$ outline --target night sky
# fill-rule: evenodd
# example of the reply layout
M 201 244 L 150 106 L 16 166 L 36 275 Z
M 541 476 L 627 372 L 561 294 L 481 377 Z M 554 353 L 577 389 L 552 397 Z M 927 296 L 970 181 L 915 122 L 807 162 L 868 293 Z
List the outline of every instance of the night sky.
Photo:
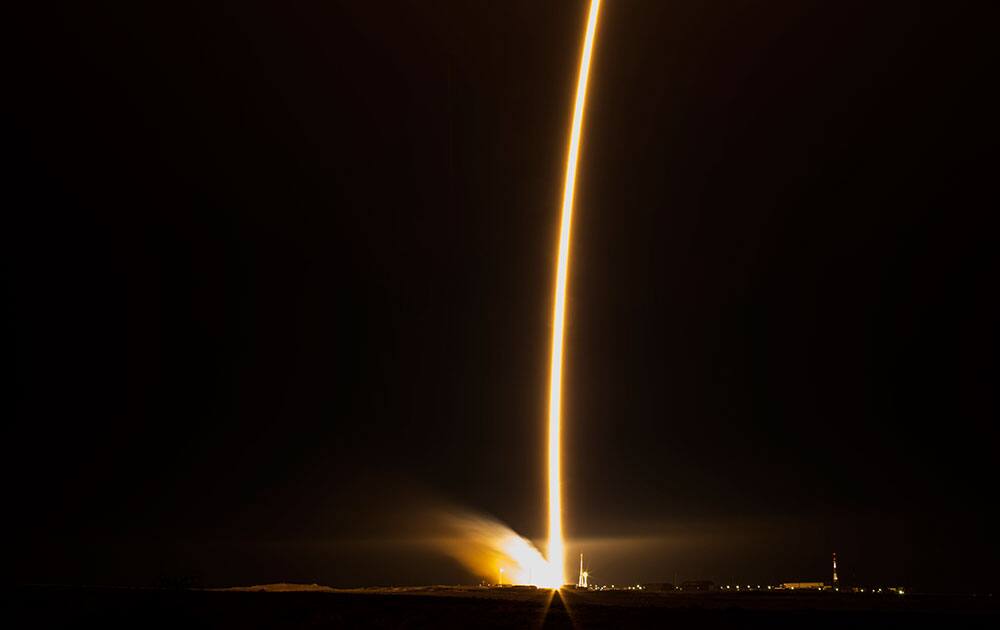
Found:
M 124 585 L 313 582 L 335 585 L 458 583 L 480 580 L 423 543 L 435 534 L 426 514 L 445 506 L 488 514 L 542 543 L 546 526 L 545 441 L 554 264 L 566 146 L 586 3 L 520 2 L 101 3 L 47 4 L 13 22 L 20 35 L 7 82 L 5 255 L 12 413 L 4 424 L 7 541 L 15 581 Z M 607 0 L 601 10 L 584 128 L 571 261 L 564 398 L 566 525 L 570 556 L 585 551 L 597 582 L 702 579 L 754 582 L 828 579 L 830 552 L 838 552 L 844 582 L 905 584 L 924 589 L 985 591 L 998 588 L 996 493 L 998 346 L 996 187 L 995 23 L 981 2 L 647 2 Z

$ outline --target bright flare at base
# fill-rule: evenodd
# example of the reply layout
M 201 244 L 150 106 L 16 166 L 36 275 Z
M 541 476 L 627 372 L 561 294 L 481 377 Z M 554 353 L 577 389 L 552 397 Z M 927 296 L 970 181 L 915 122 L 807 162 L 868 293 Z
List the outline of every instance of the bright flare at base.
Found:
M 569 248 L 576 174 L 582 124 L 591 57 L 596 30 L 600 0 L 591 0 L 579 72 L 567 161 L 562 207 L 553 319 L 553 335 L 550 380 L 548 454 L 549 514 L 547 557 L 551 573 L 545 577 L 543 586 L 559 587 L 565 583 L 565 550 L 562 527 L 561 478 L 561 393 L 566 289 L 568 277 Z

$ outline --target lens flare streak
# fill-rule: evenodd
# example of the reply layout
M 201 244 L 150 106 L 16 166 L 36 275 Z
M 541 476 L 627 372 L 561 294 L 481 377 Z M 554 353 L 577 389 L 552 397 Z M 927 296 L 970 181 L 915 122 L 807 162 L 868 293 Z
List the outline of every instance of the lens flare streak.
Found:
M 565 583 L 565 549 L 563 537 L 561 489 L 561 396 L 566 286 L 568 281 L 568 268 L 573 205 L 581 132 L 592 51 L 595 37 L 600 0 L 591 0 L 580 66 L 567 159 L 561 218 L 553 319 L 553 338 L 551 356 L 550 391 L 548 421 L 548 477 L 549 511 L 547 559 L 553 574 L 547 578 L 548 586 L 560 586 Z

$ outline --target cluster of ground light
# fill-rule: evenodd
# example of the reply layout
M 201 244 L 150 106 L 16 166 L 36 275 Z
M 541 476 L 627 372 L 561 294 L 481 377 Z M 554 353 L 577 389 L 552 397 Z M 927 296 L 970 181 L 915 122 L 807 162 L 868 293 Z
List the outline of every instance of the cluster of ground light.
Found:
M 430 587 L 343 589 L 283 584 L 222 591 L 187 589 L 112 589 L 60 587 L 15 587 L 14 608 L 6 611 L 13 619 L 30 619 L 31 627 L 100 627 L 105 629 L 146 627 L 251 628 L 341 627 L 346 628 L 614 628 L 677 627 L 707 628 L 786 627 L 878 627 L 930 623 L 944 627 L 999 627 L 1000 611 L 995 598 L 962 596 L 838 594 L 810 591 L 758 591 L 656 592 L 633 588 L 608 590 L 542 589 L 531 587 Z

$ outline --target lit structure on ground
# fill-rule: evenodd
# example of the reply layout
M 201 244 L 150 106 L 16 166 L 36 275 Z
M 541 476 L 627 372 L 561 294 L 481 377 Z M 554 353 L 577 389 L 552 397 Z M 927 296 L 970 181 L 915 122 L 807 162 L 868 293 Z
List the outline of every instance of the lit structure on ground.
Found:
M 548 483 L 549 505 L 547 559 L 551 571 L 538 583 L 542 586 L 559 587 L 565 583 L 565 546 L 563 537 L 561 489 L 561 393 L 566 290 L 568 278 L 568 265 L 574 194 L 582 124 L 591 57 L 596 29 L 600 0 L 591 0 L 584 43 L 581 58 L 567 160 L 561 215 L 553 320 L 553 337 L 551 355 L 550 388 L 548 423 Z

